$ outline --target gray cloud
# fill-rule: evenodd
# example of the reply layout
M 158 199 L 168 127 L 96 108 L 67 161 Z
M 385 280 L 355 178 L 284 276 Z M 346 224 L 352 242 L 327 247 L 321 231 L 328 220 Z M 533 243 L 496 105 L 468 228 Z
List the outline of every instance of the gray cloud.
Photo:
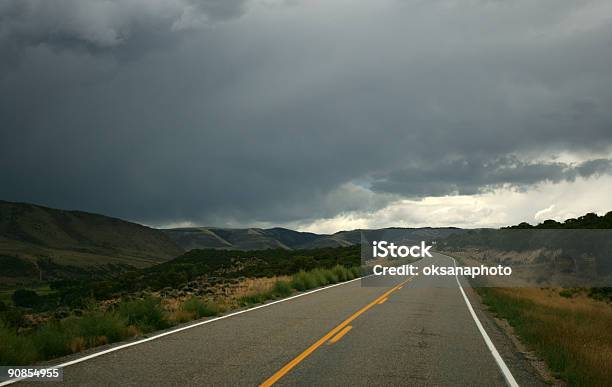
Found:
M 452 191 L 472 193 L 492 184 L 524 185 L 570 178 L 568 167 L 576 177 L 610 172 L 604 162 L 612 147 L 612 77 L 611 22 L 599 16 L 609 8 L 604 0 L 582 5 L 572 1 L 520 1 L 511 6 L 504 2 L 356 2 L 348 12 L 345 3 L 332 1 L 313 6 L 292 3 L 292 7 L 267 7 L 260 2 L 179 0 L 67 1 L 12 1 L 0 3 L 0 49 L 21 53 L 9 66 L 0 66 L 0 198 L 101 212 L 154 224 L 185 220 L 206 223 L 270 221 L 280 222 L 333 216 L 340 212 L 378 208 L 399 195 L 426 196 Z M 572 167 L 551 161 L 536 163 L 529 160 L 568 152 L 589 161 Z M 402 186 L 405 177 L 422 181 L 425 188 L 417 192 Z M 367 187 L 372 175 L 377 195 L 348 187 Z
M 377 176 L 372 184 L 372 189 L 376 191 L 399 194 L 410 197 L 439 196 L 454 194 L 471 195 L 502 186 L 507 186 L 524 189 L 535 184 L 550 182 L 573 181 L 578 177 L 588 178 L 612 173 L 612 159 L 595 159 L 576 164 L 572 164 L 560 162 L 530 162 L 522 161 L 515 156 L 508 156 L 492 160 L 471 159 L 467 158 L 448 160 L 444 160 L 423 165 L 417 165 L 393 172 L 385 176 Z
M 176 43 L 176 35 L 182 32 L 207 26 L 212 23 L 241 16 L 245 11 L 246 0 L 56 0 L 52 1 L 40 0 L 6 0 L 0 3 L 0 49 L 3 54 L 21 55 L 21 49 L 45 45 L 55 49 L 83 49 L 95 52 L 111 50 L 121 48 L 125 51 Z

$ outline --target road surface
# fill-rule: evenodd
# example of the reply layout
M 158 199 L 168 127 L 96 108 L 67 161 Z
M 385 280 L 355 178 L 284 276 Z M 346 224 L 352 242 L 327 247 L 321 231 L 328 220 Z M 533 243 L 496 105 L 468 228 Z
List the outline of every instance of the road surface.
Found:
M 473 318 L 454 277 L 418 277 L 407 278 L 400 276 L 391 287 L 364 287 L 359 280 L 213 322 L 100 356 L 65 368 L 63 386 L 146 386 L 258 385 L 264 383 L 279 385 L 371 385 L 504 386 L 506 381 Z M 466 288 L 466 292 L 482 324 L 513 376 L 520 385 L 542 385 L 531 368 L 507 338 L 481 309 L 471 290 Z M 435 253 L 433 258 L 425 258 L 421 264 L 453 265 L 450 258 Z M 41 386 L 40 382 L 22 383 L 16 385 Z M 468 281 L 461 281 L 465 288 Z

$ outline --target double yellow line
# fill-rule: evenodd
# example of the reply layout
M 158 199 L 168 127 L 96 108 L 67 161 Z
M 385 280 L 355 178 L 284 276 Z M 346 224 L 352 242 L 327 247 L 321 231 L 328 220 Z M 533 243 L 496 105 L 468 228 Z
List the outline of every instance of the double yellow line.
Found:
M 332 337 L 337 341 L 351 329 L 349 328 L 344 329 L 355 319 L 377 304 L 384 302 L 389 295 L 395 291 L 402 288 L 404 284 L 413 279 L 410 276 L 407 280 L 392 288 L 356 312 L 330 331 L 295 358 L 288 363 L 273 375 L 262 383 L 260 386 L 263 387 L 271 386 L 275 383 L 327 341 L 331 339 Z M 342 334 L 337 337 L 333 337 L 342 330 Z

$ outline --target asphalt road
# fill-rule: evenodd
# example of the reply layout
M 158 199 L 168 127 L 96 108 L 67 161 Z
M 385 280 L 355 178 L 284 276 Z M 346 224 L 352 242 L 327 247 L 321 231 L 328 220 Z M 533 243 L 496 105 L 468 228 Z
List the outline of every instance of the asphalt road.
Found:
M 359 280 L 182 331 L 165 337 L 106 354 L 65 368 L 63 386 L 147 386 L 258 385 L 265 382 L 281 385 L 437 385 L 502 386 L 506 384 L 501 371 L 468 309 L 454 277 L 428 277 L 420 276 L 407 279 L 400 277 L 391 286 L 381 287 L 362 286 Z M 520 385 L 542 385 L 529 365 L 514 348 L 511 342 L 482 310 L 470 289 L 465 288 L 479 318 L 501 356 Z M 433 258 L 423 259 L 422 264 L 452 265 L 450 258 L 435 254 Z M 40 386 L 40 382 L 18 383 Z

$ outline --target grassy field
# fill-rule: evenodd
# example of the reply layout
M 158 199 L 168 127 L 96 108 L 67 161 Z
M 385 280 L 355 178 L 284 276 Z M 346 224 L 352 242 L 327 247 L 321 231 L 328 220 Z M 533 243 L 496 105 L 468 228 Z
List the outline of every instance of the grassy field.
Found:
M 540 356 L 545 361 L 556 376 L 565 381 L 571 386 L 612 386 L 612 304 L 591 299 L 583 292 L 570 292 L 557 289 L 523 288 L 477 288 L 484 303 L 489 306 L 492 312 L 510 323 L 523 342 Z

